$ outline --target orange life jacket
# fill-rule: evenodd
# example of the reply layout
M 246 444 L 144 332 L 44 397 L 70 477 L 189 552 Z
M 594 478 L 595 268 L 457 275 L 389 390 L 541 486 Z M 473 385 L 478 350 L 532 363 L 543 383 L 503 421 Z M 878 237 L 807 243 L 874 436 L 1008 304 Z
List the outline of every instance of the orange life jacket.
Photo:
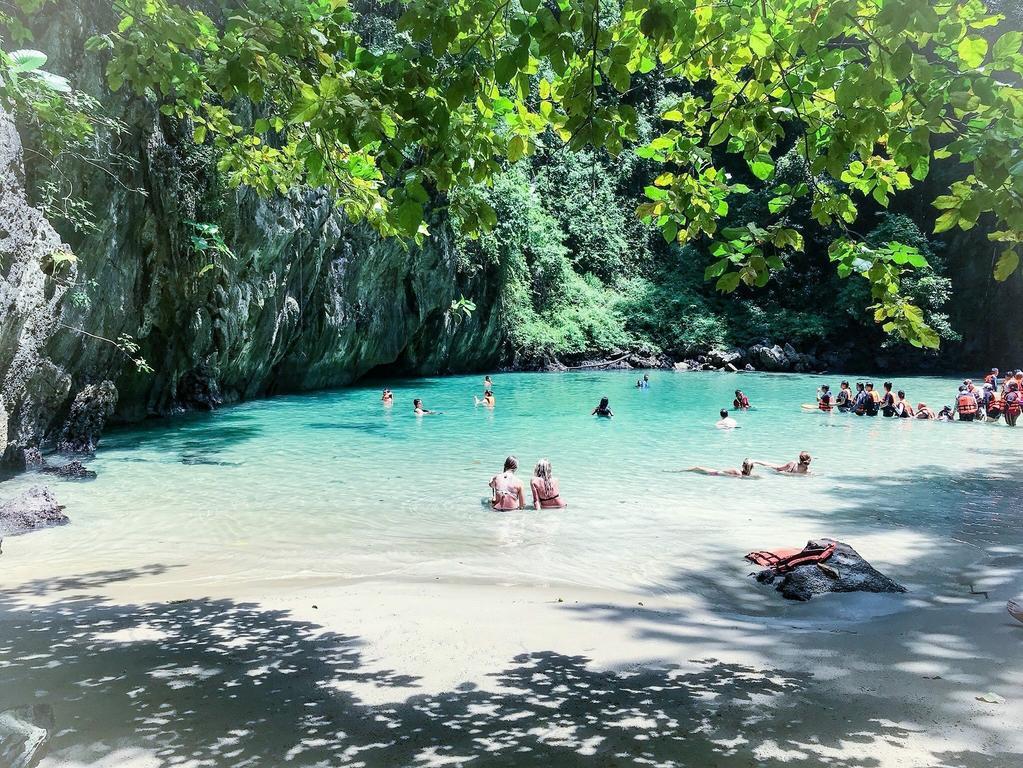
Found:
M 957 396 L 957 401 L 959 413 L 967 415 L 975 414 L 978 409 L 976 398 L 971 394 L 965 392 Z
M 830 392 L 822 394 L 819 400 L 819 406 L 820 410 L 825 411 L 831 411 L 833 406 L 832 405 L 832 397 Z

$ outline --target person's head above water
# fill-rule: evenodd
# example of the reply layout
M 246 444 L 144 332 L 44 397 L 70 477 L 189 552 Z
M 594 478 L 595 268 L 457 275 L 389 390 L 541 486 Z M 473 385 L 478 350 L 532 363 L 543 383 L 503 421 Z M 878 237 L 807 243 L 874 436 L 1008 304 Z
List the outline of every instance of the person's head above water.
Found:
M 827 393 L 830 389 L 829 385 L 825 384 L 821 386 L 821 388 L 822 392 Z
M 504 466 L 504 472 L 513 472 L 517 470 L 518 466 L 518 462 L 515 456 L 509 456 L 505 459 Z
M 609 398 L 605 396 L 601 398 L 598 408 L 603 409 L 607 408 L 609 404 Z
M 958 386 L 958 390 L 961 394 L 962 393 L 966 391 L 966 386 L 965 384 Z
M 856 387 L 857 391 L 863 391 L 864 389 L 864 384 L 861 382 L 857 382 Z
M 799 464 L 806 466 L 810 465 L 812 458 L 808 452 L 804 451 L 799 454 Z
M 722 408 L 719 412 L 721 418 L 723 419 L 727 418 L 729 414 L 727 410 Z
M 874 387 L 873 383 L 872 382 L 868 382 L 864 385 L 868 391 L 872 391 Z
M 649 377 L 648 374 L 644 374 L 643 376 L 643 380 L 645 381 L 649 381 Z
M 754 465 L 751 459 L 745 458 L 742 463 L 741 468 L 741 472 L 743 476 L 747 476 L 751 475 L 753 471 Z
M 892 391 L 893 386 L 892 382 L 888 381 L 886 381 L 883 385 L 884 389 L 888 392 Z
M 737 398 L 738 397 L 742 396 L 742 390 L 738 389 L 734 391 Z
M 897 396 L 901 399 L 905 399 L 905 393 L 902 389 L 897 392 Z
M 414 408 L 418 408 L 417 409 L 422 407 L 422 400 L 418 398 L 414 398 Z
M 541 479 L 550 480 L 552 476 L 552 470 L 550 462 L 547 458 L 540 458 L 537 462 L 534 468 L 534 476 Z

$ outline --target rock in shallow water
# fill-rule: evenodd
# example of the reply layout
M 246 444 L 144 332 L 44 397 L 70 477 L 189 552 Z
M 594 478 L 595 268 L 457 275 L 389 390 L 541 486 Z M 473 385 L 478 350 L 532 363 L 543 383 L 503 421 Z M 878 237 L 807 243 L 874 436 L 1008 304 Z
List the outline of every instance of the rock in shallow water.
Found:
M 74 460 L 63 465 L 54 467 L 50 466 L 45 466 L 40 470 L 44 473 L 54 475 L 66 479 L 78 480 L 83 479 L 94 479 L 97 472 L 87 469 L 80 461 Z
M 69 519 L 63 512 L 63 506 L 59 505 L 51 492 L 43 486 L 34 486 L 15 498 L 0 502 L 0 535 L 18 535 L 41 528 L 69 523 Z
M 803 565 L 784 575 L 779 575 L 769 568 L 758 573 L 756 577 L 760 583 L 774 583 L 779 579 L 776 589 L 787 599 L 806 601 L 817 595 L 833 592 L 849 592 L 900 593 L 908 591 L 904 587 L 878 571 L 866 561 L 849 545 L 832 539 L 824 538 L 808 542 L 808 546 L 822 547 L 834 543 L 835 549 L 831 557 L 820 567 L 815 564 Z
M 90 453 L 94 451 L 107 420 L 113 415 L 118 399 L 117 389 L 110 380 L 84 387 L 75 397 L 70 413 L 62 431 L 58 445 L 59 450 L 65 451 Z

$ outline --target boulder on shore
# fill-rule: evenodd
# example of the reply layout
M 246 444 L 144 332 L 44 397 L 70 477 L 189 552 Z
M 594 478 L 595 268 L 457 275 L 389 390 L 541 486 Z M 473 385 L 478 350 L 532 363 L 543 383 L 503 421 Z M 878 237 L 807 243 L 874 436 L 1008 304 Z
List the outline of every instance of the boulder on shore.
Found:
M 28 768 L 37 765 L 45 752 L 49 737 L 54 729 L 54 718 L 51 706 L 44 704 L 34 704 L 0 712 L 0 764 L 14 768 Z
M 44 486 L 34 486 L 15 498 L 0 502 L 0 536 L 11 536 L 23 534 L 34 530 L 50 526 L 67 524 L 70 520 L 63 512 L 64 507 L 58 504 L 52 493 Z
M 776 589 L 787 599 L 806 601 L 817 595 L 833 592 L 849 592 L 902 593 L 907 591 L 904 587 L 875 569 L 849 545 L 829 538 L 808 541 L 808 546 L 822 547 L 834 543 L 835 549 L 831 557 L 820 566 L 816 564 L 801 565 L 786 574 L 780 575 L 770 568 L 760 571 L 756 576 L 757 582 L 772 584 L 778 581 Z
M 107 420 L 114 412 L 118 398 L 118 391 L 111 381 L 104 381 L 98 384 L 93 384 L 85 387 L 75 397 L 70 413 L 61 433 L 57 448 L 62 451 L 84 453 L 92 453 L 95 449 Z

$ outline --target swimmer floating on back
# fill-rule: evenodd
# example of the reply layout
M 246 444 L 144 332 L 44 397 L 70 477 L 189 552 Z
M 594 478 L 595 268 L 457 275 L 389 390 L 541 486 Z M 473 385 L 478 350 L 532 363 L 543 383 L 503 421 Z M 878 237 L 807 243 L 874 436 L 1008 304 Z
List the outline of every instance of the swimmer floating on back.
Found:
M 740 469 L 729 468 L 721 469 L 708 468 L 700 466 L 694 466 L 683 471 L 698 473 L 713 476 L 726 476 L 730 477 L 758 479 L 753 475 L 754 467 L 754 463 L 748 457 L 743 461 Z

